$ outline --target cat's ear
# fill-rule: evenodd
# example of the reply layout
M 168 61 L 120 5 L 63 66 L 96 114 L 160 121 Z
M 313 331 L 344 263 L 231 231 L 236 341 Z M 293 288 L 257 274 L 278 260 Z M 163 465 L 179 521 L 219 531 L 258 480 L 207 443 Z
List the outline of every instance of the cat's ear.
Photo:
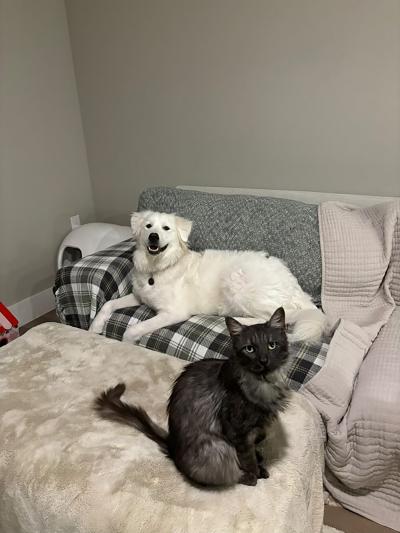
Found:
M 285 327 L 285 313 L 283 307 L 280 307 L 273 313 L 270 319 L 267 323 L 270 327 L 280 329 L 284 329 Z
M 236 336 L 241 334 L 244 328 L 244 326 L 232 317 L 225 317 L 225 322 L 229 332 L 231 336 Z
M 192 221 L 191 221 L 179 216 L 175 216 L 175 222 L 178 234 L 181 239 L 184 243 L 187 243 L 189 238 L 190 233 L 192 228 Z

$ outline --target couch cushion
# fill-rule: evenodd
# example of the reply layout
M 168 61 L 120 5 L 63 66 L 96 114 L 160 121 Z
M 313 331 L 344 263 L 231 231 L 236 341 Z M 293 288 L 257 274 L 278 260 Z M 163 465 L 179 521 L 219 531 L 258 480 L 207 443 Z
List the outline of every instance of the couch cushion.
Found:
M 303 289 L 311 295 L 316 303 L 320 303 L 321 285 L 321 258 L 318 217 L 318 206 L 288 199 L 242 195 L 229 195 L 215 194 L 164 187 L 157 187 L 144 190 L 140 196 L 138 206 L 139 210 L 149 210 L 167 212 L 173 212 L 190 219 L 194 222 L 190 242 L 192 249 L 201 250 L 208 248 L 215 249 L 260 250 L 283 259 L 297 278 Z
M 207 358 L 223 359 L 229 357 L 232 349 L 230 337 L 226 328 L 224 318 L 219 316 L 195 315 L 186 321 L 175 325 L 160 329 L 139 339 L 138 345 L 153 350 L 167 354 L 191 362 Z M 297 391 L 315 375 L 317 374 L 324 364 L 329 345 L 326 341 L 312 344 L 302 343 L 290 345 L 290 362 L 287 368 L 287 383 L 290 388 Z M 114 312 L 105 326 L 104 333 L 106 337 L 121 340 L 127 326 L 152 317 L 156 314 L 145 305 L 134 308 L 126 308 Z

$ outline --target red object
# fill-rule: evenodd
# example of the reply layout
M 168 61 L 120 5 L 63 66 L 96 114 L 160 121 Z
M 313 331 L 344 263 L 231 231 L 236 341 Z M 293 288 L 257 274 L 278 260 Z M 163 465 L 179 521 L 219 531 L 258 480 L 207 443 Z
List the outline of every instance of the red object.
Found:
M 18 321 L 16 317 L 5 307 L 5 305 L 0 302 L 0 314 L 1 314 L 11 323 L 12 327 L 18 327 Z
M 19 323 L 17 319 L 9 310 L 5 305 L 0 302 L 0 346 L 2 346 L 17 337 L 18 337 L 18 325 Z

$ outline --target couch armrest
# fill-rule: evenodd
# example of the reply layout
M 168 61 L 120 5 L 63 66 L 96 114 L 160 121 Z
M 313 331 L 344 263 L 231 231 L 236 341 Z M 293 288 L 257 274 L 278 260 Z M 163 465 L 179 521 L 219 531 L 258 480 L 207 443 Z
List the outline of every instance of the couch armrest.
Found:
M 132 290 L 131 272 L 132 268 L 132 256 L 134 245 L 133 240 L 129 239 L 100 252 L 85 257 L 70 267 L 64 267 L 58 270 L 53 290 L 55 297 L 57 313 L 62 323 L 87 330 L 96 313 L 106 301 L 126 295 Z
M 370 349 L 361 366 L 355 386 L 347 420 L 348 437 L 351 444 L 353 454 L 359 458 L 359 468 L 363 473 L 365 482 L 364 487 L 374 486 L 389 473 L 397 469 L 400 461 L 400 312 L 400 308 L 396 307 L 388 322 L 382 329 Z M 370 447 L 369 454 L 370 460 L 365 460 L 365 447 L 367 443 Z M 374 458 L 379 461 L 379 467 L 373 467 Z
M 370 349 L 361 366 L 355 386 L 348 420 L 349 424 L 357 420 L 366 420 L 387 423 L 395 422 L 400 424 L 400 307 L 396 307 L 387 324 L 383 327 Z

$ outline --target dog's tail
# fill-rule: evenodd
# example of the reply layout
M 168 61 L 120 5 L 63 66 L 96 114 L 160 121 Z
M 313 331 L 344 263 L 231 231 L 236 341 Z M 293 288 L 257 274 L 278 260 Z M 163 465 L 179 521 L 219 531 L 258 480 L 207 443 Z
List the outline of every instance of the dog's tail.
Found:
M 119 383 L 114 387 L 110 388 L 103 392 L 100 396 L 96 398 L 94 407 L 101 417 L 121 423 L 132 426 L 143 433 L 149 438 L 157 443 L 164 454 L 169 455 L 168 446 L 168 433 L 154 422 L 151 419 L 143 408 L 129 404 L 120 399 L 126 388 L 124 383 Z
M 286 319 L 288 323 L 294 325 L 293 332 L 288 334 L 288 338 L 289 342 L 300 342 L 304 341 L 311 342 L 317 342 L 327 330 L 328 323 L 326 315 L 318 308 L 314 307 L 314 308 L 286 312 Z

